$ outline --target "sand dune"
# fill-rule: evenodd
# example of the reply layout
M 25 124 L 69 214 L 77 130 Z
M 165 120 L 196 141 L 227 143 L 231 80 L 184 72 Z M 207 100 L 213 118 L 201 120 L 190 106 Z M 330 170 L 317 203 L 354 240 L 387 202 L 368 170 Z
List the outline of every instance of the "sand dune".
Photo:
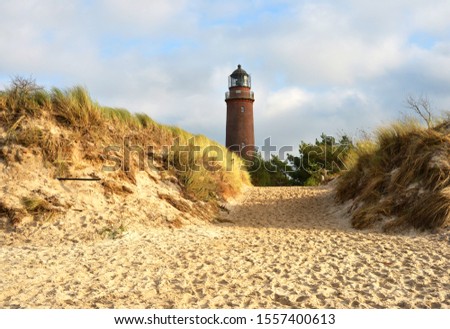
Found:
M 438 308 L 450 308 L 450 279 L 449 274 L 450 248 L 447 234 L 433 234 L 387 235 L 375 232 L 362 232 L 351 229 L 341 208 L 335 207 L 330 188 L 285 187 L 281 188 L 250 188 L 240 200 L 229 206 L 230 213 L 222 212 L 216 222 L 172 228 L 151 228 L 129 231 L 120 239 L 73 243 L 69 242 L 51 246 L 40 243 L 4 243 L 0 248 L 0 307 L 7 308 Z

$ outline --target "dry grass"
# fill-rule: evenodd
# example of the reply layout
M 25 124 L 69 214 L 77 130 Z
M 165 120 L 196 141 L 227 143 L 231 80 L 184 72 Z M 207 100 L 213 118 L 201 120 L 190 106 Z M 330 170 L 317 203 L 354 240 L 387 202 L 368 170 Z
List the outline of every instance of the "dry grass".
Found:
M 444 226 L 445 224 L 450 222 L 450 190 L 448 187 L 437 192 L 424 193 L 409 210 L 405 220 L 410 223 L 415 227 L 421 229 L 432 229 Z
M 98 128 L 103 122 L 101 113 L 97 104 L 92 101 L 87 91 L 81 87 L 78 86 L 65 91 L 55 88 L 52 89 L 51 100 L 52 98 L 52 108 L 56 120 L 65 125 L 69 126 L 73 129 L 81 129 L 86 130 Z
M 411 227 L 421 230 L 429 230 L 448 225 L 449 223 L 450 200 L 448 190 L 450 182 L 450 136 L 442 127 L 444 123 L 435 128 L 425 128 L 412 121 L 396 123 L 378 130 L 375 142 L 367 141 L 359 143 L 355 151 L 353 167 L 339 179 L 336 194 L 337 200 L 341 202 L 353 200 L 352 213 L 352 225 L 356 228 L 367 228 L 378 222 L 384 222 L 383 229 L 387 231 L 399 231 Z
M 135 117 L 139 123 L 143 128 L 152 128 L 158 125 L 157 124 L 157 123 L 151 119 L 148 115 L 142 113 L 139 113 L 135 114 Z

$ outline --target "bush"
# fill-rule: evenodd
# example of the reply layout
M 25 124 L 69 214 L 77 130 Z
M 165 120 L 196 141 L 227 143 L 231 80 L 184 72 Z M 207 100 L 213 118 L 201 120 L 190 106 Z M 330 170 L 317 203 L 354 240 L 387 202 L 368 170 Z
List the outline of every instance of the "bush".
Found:
M 5 105 L 9 110 L 7 120 L 17 120 L 17 118 L 24 114 L 35 115 L 39 112 L 41 108 L 46 107 L 47 109 L 50 104 L 50 98 L 47 92 L 41 87 L 37 85 L 34 79 L 30 78 L 25 78 L 17 76 L 12 79 L 10 86 L 2 93 L 5 97 Z

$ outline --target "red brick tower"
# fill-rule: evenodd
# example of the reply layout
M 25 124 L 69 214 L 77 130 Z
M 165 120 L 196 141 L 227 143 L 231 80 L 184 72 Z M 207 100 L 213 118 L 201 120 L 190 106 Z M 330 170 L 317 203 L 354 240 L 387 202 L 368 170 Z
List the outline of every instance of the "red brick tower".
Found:
M 253 110 L 254 94 L 251 90 L 251 76 L 238 65 L 238 68 L 230 75 L 228 84 L 229 90 L 226 94 L 225 100 L 227 104 L 226 139 L 226 147 L 232 151 L 236 152 L 245 158 L 249 158 L 255 149 L 254 132 Z

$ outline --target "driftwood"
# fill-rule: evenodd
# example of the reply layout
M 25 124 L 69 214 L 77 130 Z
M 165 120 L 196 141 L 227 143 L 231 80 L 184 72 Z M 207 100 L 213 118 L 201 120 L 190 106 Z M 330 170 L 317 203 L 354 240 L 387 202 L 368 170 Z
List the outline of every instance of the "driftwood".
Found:
M 77 177 L 57 177 L 58 180 L 63 181 L 69 180 L 82 181 L 100 181 L 101 179 L 102 178 L 92 177 L 81 178 Z

